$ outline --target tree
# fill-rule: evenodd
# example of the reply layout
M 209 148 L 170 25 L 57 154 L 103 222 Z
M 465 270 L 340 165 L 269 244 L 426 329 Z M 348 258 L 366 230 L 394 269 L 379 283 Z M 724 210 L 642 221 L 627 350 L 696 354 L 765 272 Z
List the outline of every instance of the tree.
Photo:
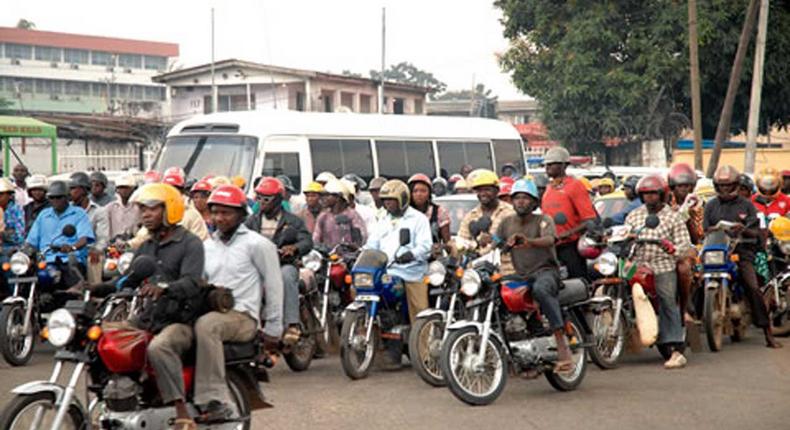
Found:
M 11 108 L 14 104 L 13 102 L 2 97 L 0 97 L 0 114 L 10 113 L 11 112 Z
M 408 62 L 403 62 L 391 66 L 384 71 L 384 80 L 393 82 L 417 85 L 431 88 L 433 92 L 440 93 L 446 89 L 446 84 L 438 79 L 431 73 L 420 69 Z M 370 70 L 369 74 L 370 78 L 379 81 L 381 80 L 381 72 L 376 70 Z
M 491 89 L 486 89 L 484 84 L 476 84 L 474 93 L 470 90 L 451 91 L 447 91 L 441 94 L 435 95 L 431 99 L 438 101 L 460 100 L 473 102 L 470 104 L 471 116 L 494 118 L 496 117 L 497 96 L 493 95 Z
M 690 97 L 688 77 L 687 10 L 685 3 L 672 0 L 649 2 L 593 0 L 581 7 L 577 1 L 559 2 L 548 0 L 497 0 L 495 4 L 503 11 L 504 34 L 510 41 L 510 48 L 501 58 L 502 67 L 510 72 L 517 87 L 539 100 L 544 120 L 553 138 L 578 150 L 601 151 L 603 139 L 617 138 L 625 142 L 659 138 L 673 140 L 682 128 L 690 127 Z M 724 98 L 729 74 L 746 8 L 743 1 L 712 0 L 699 4 L 698 18 L 702 91 L 703 135 L 712 139 Z M 761 117 L 773 125 L 786 126 L 790 118 L 790 66 L 785 60 L 790 56 L 790 0 L 774 0 L 771 6 Z M 749 99 L 749 85 L 742 85 L 738 93 L 731 130 L 735 132 L 745 129 Z M 751 51 L 743 68 L 751 70 L 752 55 Z M 743 79 L 752 79 L 745 73 Z
M 15 28 L 32 30 L 36 27 L 35 23 L 26 19 L 22 18 L 18 22 Z

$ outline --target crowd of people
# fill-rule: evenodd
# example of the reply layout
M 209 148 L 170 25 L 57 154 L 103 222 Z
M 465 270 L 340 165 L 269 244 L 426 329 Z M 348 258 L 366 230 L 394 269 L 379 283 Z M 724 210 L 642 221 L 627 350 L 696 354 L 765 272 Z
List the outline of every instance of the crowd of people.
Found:
M 650 214 L 659 217 L 659 227 L 644 233 L 656 242 L 639 249 L 634 258 L 654 270 L 659 298 L 659 341 L 673 351 L 664 365 L 668 370 L 685 366 L 683 325 L 698 317 L 692 302 L 696 247 L 721 219 L 737 223 L 736 233 L 758 240 L 737 246 L 739 272 L 746 289 L 755 325 L 763 329 L 768 347 L 781 347 L 772 336 L 768 308 L 758 289 L 766 281 L 756 262 L 763 255 L 766 223 L 759 218 L 790 213 L 790 171 L 763 170 L 754 181 L 731 166 L 721 166 L 711 180 L 717 195 L 706 202 L 694 192 L 700 181 L 690 165 L 674 164 L 666 177 L 659 175 L 618 179 L 611 174 L 594 182 L 566 175 L 571 155 L 562 147 L 554 147 L 545 154 L 545 176 L 521 176 L 514 165 L 504 165 L 500 173 L 466 166 L 446 180 L 418 173 L 405 180 L 375 177 L 368 184 L 354 173 L 339 177 L 324 171 L 305 187 L 301 198 L 287 176 L 258 178 L 252 185 L 252 199 L 243 191 L 247 183 L 241 177 L 206 176 L 190 183 L 180 168 L 148 173 L 140 185 L 131 174 L 114 180 L 115 195 L 108 194 L 108 178 L 101 172 L 72 174 L 69 181 L 48 181 L 44 175 L 31 175 L 23 165 L 15 166 L 12 179 L 0 179 L 0 227 L 4 249 L 28 246 L 40 251 L 49 265 L 62 266 L 73 253 L 89 283 L 101 282 L 104 252 L 109 245 L 125 246 L 157 260 L 157 273 L 139 290 L 142 296 L 158 299 L 164 295 L 180 304 L 180 314 L 153 325 L 156 335 L 147 349 L 164 402 L 175 403 L 179 423 L 189 429 L 193 422 L 186 409 L 180 357 L 197 342 L 196 402 L 207 416 L 226 415 L 228 395 L 223 366 L 222 341 L 251 341 L 261 328 L 265 347 L 294 343 L 300 338 L 299 299 L 300 260 L 315 247 L 345 246 L 381 250 L 393 261 L 389 272 L 403 280 L 411 319 L 429 304 L 424 278 L 429 260 L 453 248 L 449 212 L 432 198 L 449 193 L 475 193 L 479 204 L 462 218 L 457 235 L 482 253 L 499 246 L 506 250 L 499 270 L 504 278 L 526 280 L 557 338 L 559 360 L 554 371 L 566 371 L 574 365 L 565 339 L 558 295 L 562 276 L 589 278 L 586 258 L 580 253 L 579 240 L 591 222 L 600 221 L 592 200 L 622 188 L 628 202 L 610 221 L 639 229 Z M 192 321 L 188 315 L 205 282 L 230 289 L 235 302 L 231 312 L 209 312 Z M 398 233 L 404 228 L 410 231 L 409 243 L 403 247 Z M 65 286 L 78 284 L 68 270 L 63 270 Z M 65 225 L 74 225 L 76 234 L 64 238 L 62 230 Z M 368 190 L 373 204 L 364 204 L 360 192 Z

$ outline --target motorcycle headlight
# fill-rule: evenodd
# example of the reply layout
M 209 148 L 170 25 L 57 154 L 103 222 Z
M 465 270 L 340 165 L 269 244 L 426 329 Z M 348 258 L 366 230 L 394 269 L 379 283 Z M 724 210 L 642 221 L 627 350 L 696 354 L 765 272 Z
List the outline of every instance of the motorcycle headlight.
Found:
M 479 292 L 481 285 L 481 279 L 478 273 L 474 270 L 467 270 L 462 277 L 460 291 L 465 295 L 469 297 L 473 297 Z
M 317 272 L 320 270 L 322 263 L 322 257 L 320 253 L 314 250 L 302 257 L 302 265 L 307 269 L 313 272 Z
M 373 278 L 371 274 L 367 273 L 356 273 L 353 278 L 353 283 L 355 287 L 360 287 L 364 288 L 373 286 Z
M 618 264 L 618 258 L 614 254 L 610 252 L 606 252 L 597 258 L 594 262 L 593 267 L 601 274 L 605 276 L 611 276 L 616 272 Z
M 124 252 L 118 260 L 118 267 L 121 274 L 126 273 L 131 265 L 135 255 L 131 252 Z
M 445 265 L 438 261 L 434 261 L 429 265 L 427 275 L 429 283 L 433 286 L 440 286 L 444 283 L 446 276 L 446 270 Z
M 786 255 L 790 255 L 790 240 L 786 240 L 784 241 L 780 241 L 779 246 L 782 252 Z
M 62 308 L 56 310 L 51 314 L 47 325 L 48 335 L 48 339 L 51 344 L 56 347 L 61 347 L 67 345 L 73 338 L 76 328 L 76 323 L 74 317 L 68 310 Z
M 30 264 L 30 258 L 25 254 L 21 252 L 17 252 L 12 255 L 10 261 L 11 271 L 17 275 L 22 275 L 27 272 Z
M 704 254 L 704 260 L 703 258 L 704 265 L 720 266 L 725 264 L 725 255 L 724 251 L 709 251 Z

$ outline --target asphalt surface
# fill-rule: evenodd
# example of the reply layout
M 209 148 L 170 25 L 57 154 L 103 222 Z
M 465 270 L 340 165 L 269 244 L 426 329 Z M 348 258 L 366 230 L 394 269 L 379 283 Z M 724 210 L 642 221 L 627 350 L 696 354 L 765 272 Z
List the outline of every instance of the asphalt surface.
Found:
M 683 370 L 665 371 L 658 353 L 650 348 L 639 354 L 628 354 L 619 368 L 603 372 L 591 364 L 580 389 L 569 393 L 556 392 L 543 377 L 531 381 L 510 376 L 506 390 L 495 403 L 484 407 L 470 407 L 456 399 L 446 388 L 433 388 L 422 382 L 410 368 L 394 372 L 374 370 L 366 380 L 351 381 L 344 375 L 337 354 L 313 362 L 309 370 L 301 373 L 292 373 L 282 361 L 270 372 L 272 382 L 262 386 L 274 408 L 255 411 L 253 429 L 282 429 L 529 429 L 726 429 L 756 430 L 761 429 L 790 429 L 790 339 L 784 339 L 786 347 L 780 350 L 770 350 L 764 347 L 760 334 L 753 330 L 743 343 L 726 345 L 721 353 L 689 353 L 689 365 Z M 45 346 L 38 350 L 28 366 L 16 369 L 0 362 L 0 404 L 5 404 L 11 396 L 9 390 L 16 385 L 35 379 L 47 379 L 51 371 L 52 349 Z

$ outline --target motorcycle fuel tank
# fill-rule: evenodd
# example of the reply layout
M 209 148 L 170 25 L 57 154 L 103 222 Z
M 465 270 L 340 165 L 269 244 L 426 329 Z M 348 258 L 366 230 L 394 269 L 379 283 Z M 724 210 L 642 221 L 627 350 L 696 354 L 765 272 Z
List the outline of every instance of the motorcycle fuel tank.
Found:
M 116 373 L 128 373 L 143 370 L 146 362 L 146 353 L 147 345 L 154 336 L 147 331 L 135 329 L 108 329 L 104 333 L 98 343 L 97 349 L 100 357 L 109 371 Z

